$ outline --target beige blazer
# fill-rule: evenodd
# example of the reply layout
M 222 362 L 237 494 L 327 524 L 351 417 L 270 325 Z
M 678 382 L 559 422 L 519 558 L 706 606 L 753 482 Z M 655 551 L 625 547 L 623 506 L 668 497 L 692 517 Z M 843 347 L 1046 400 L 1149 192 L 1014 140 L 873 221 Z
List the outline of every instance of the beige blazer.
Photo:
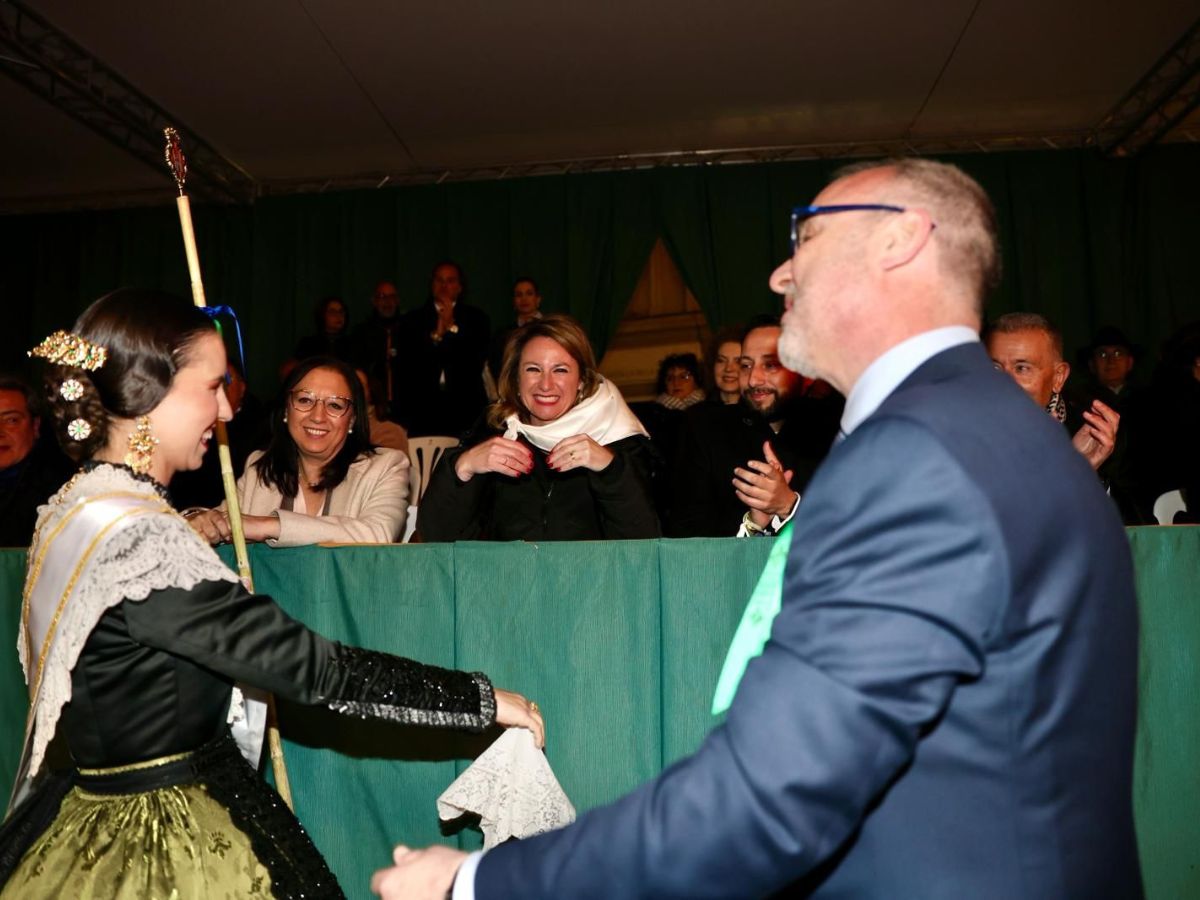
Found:
M 389 543 L 397 541 L 403 532 L 407 516 L 410 462 L 406 454 L 399 450 L 380 449 L 373 455 L 362 456 L 350 465 L 345 480 L 333 490 L 329 503 L 329 515 L 317 516 L 279 509 L 283 498 L 277 488 L 264 485 L 253 465 L 263 454 L 257 450 L 248 457 L 245 471 L 238 483 L 238 495 L 243 513 L 249 515 L 277 515 L 280 521 L 280 537 L 266 542 L 274 546 L 295 546 L 319 543 Z

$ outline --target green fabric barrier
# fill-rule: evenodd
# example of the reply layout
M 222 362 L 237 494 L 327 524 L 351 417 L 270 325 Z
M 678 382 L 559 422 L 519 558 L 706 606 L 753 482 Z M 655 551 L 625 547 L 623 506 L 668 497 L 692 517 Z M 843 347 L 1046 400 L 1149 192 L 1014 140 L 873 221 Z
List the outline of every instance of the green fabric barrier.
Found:
M 379 278 L 395 280 L 405 310 L 425 301 L 432 264 L 447 257 L 461 262 L 467 277 L 467 299 L 486 310 L 497 325 L 511 319 L 511 282 L 524 274 L 538 279 L 547 311 L 566 311 L 580 319 L 601 355 L 621 319 L 656 238 L 661 236 L 713 327 L 781 309 L 766 280 L 787 253 L 790 209 L 815 197 L 839 163 L 823 160 L 755 165 L 681 167 L 262 198 L 251 207 L 194 206 L 195 226 L 209 302 L 234 305 L 245 324 L 250 384 L 265 395 L 277 385 L 277 367 L 312 326 L 312 305 L 324 295 L 342 296 L 356 324 L 370 314 L 369 292 Z M 1022 152 L 947 156 L 980 181 L 996 204 L 1006 276 L 986 307 L 991 315 L 1021 309 L 1044 313 L 1060 326 L 1069 352 L 1087 342 L 1099 324 L 1117 323 L 1148 350 L 1138 368 L 1150 373 L 1150 351 L 1180 324 L 1195 318 L 1194 249 L 1200 242 L 1200 145 L 1155 147 L 1133 160 L 1107 160 L 1090 151 Z M 88 302 L 120 285 L 156 287 L 191 296 L 171 193 L 164 184 L 161 207 L 0 217 L 0 305 L 9 317 L 0 335 L 0 357 L 13 366 L 30 346 L 56 328 L 69 326 Z
M 770 547 L 769 540 L 694 539 L 566 544 L 483 544 L 277 549 L 252 547 L 256 586 L 309 625 L 331 637 L 448 666 L 485 671 L 501 685 L 538 700 L 548 721 L 548 759 L 579 810 L 612 800 L 698 746 L 714 722 L 708 711 L 716 678 L 738 620 Z M 1143 623 L 1134 801 L 1147 895 L 1152 900 L 1200 895 L 1200 770 L 1194 760 L 1200 742 L 1200 571 L 1200 527 L 1130 529 Z M 351 897 L 367 898 L 370 873 L 387 862 L 393 843 L 451 842 L 470 849 L 480 844 L 476 831 L 444 837 L 436 819 L 435 798 L 491 738 L 358 721 L 284 703 L 280 710 L 288 766 L 299 814 Z M 0 782 L 12 782 L 27 707 L 23 681 L 13 652 L 0 653 Z M 6 586 L 0 646 L 15 646 L 25 554 L 0 550 L 0 583 Z

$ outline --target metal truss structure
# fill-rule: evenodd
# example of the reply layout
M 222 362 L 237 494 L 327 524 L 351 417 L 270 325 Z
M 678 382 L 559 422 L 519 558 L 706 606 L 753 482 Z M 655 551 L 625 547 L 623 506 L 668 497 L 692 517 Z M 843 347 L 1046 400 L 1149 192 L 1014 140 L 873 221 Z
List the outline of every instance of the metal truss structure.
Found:
M 173 183 L 164 161 L 164 127 L 175 126 L 188 150 L 190 169 L 189 192 L 207 199 L 238 202 L 250 201 L 258 194 L 256 180 L 224 157 L 192 130 L 19 0 L 0 0 L 0 70 L 114 145 L 163 173 L 165 186 Z
M 1132 156 L 1162 139 L 1200 105 L 1200 18 L 1190 28 L 1097 125 L 1092 143 L 1108 155 L 1115 157 Z
M 914 156 L 1021 150 L 1095 147 L 1112 156 L 1125 157 L 1163 140 L 1200 141 L 1200 132 L 1177 128 L 1200 103 L 1200 19 L 1179 40 L 1093 129 L 1044 134 L 939 137 L 631 154 L 589 158 L 463 167 L 434 167 L 317 178 L 256 180 L 173 116 L 19 0 L 0 0 L 0 70 L 95 132 L 169 178 L 163 159 L 163 127 L 175 126 L 189 155 L 189 192 L 200 198 L 220 202 L 248 203 L 261 196 L 611 171 L 865 157 Z M 69 198 L 24 199 L 6 212 L 84 205 L 98 207 L 162 202 L 161 192 L 140 191 Z

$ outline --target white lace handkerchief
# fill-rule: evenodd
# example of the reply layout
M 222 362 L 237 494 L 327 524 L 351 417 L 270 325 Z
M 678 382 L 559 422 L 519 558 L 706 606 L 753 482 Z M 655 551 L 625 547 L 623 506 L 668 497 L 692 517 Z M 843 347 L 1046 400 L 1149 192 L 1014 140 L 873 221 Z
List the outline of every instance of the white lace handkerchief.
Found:
M 525 838 L 567 825 L 575 820 L 575 810 L 559 784 L 543 752 L 536 747 L 531 731 L 521 728 L 509 728 L 457 778 L 437 800 L 439 818 L 449 821 L 465 814 L 478 814 L 484 837 L 484 848 L 489 849 L 511 838 Z

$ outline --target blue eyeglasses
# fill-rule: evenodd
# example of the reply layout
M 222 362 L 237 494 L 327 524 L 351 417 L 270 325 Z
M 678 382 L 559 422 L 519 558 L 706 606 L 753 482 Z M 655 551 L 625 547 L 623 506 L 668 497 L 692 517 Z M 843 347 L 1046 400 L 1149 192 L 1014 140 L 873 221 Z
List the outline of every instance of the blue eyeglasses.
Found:
M 810 205 L 797 207 L 792 210 L 790 234 L 792 255 L 800 244 L 799 232 L 803 223 L 811 218 L 821 215 L 853 211 L 869 211 L 902 213 L 908 210 L 904 207 L 886 204 L 841 204 L 837 205 Z

